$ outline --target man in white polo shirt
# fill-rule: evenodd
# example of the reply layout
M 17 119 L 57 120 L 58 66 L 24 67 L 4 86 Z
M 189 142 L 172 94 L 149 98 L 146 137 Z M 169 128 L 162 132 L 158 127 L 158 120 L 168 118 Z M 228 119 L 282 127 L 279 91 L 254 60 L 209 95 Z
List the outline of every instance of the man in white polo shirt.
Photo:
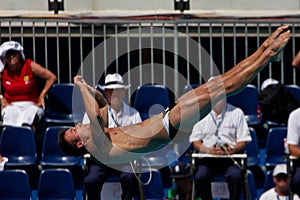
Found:
M 275 185 L 276 186 L 268 190 L 261 195 L 260 200 L 288 200 L 289 198 L 290 192 L 289 188 L 290 184 L 290 178 L 287 171 L 287 167 L 286 164 L 279 164 L 274 168 L 273 175 L 273 181 Z M 297 196 L 296 193 L 293 197 L 293 200 L 299 200 L 298 194 Z
M 246 146 L 247 142 L 251 141 L 251 137 L 245 116 L 242 110 L 226 102 L 226 97 L 218 102 L 207 116 L 194 125 L 190 141 L 193 145 L 195 150 L 201 153 L 216 155 L 229 155 L 243 152 L 243 151 Z M 227 182 L 231 200 L 235 199 L 239 200 L 243 186 L 243 172 L 240 166 L 234 162 L 235 160 L 228 158 L 215 158 L 203 157 L 205 158 L 196 159 L 196 172 L 193 177 L 196 187 L 196 197 L 199 197 L 204 200 L 212 199 L 211 183 L 216 175 L 220 173 L 225 175 L 225 181 Z

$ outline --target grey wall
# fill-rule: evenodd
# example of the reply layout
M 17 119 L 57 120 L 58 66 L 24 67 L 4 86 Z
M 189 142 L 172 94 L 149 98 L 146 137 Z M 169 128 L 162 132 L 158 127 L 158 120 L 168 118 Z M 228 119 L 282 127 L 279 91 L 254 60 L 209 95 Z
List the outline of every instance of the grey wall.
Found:
M 129 12 L 155 13 L 158 12 L 174 12 L 174 5 L 173 0 L 65 0 L 65 11 L 61 13 L 89 13 L 94 12 L 102 13 L 109 12 L 113 13 L 114 11 Z M 191 8 L 190 12 L 215 11 L 225 10 L 230 11 L 242 10 L 249 11 L 291 11 L 295 12 L 299 11 L 299 0 L 247 0 L 191 0 L 190 6 Z M 50 13 L 48 10 L 48 0 L 5 0 L 5 3 L 0 4 L 1 15 L 19 13 L 38 13 L 45 14 Z

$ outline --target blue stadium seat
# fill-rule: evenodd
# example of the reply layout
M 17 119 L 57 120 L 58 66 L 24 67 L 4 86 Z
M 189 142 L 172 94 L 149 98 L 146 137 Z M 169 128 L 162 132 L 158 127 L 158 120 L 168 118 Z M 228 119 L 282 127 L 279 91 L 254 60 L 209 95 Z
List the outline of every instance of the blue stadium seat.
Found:
M 285 153 L 284 140 L 287 136 L 287 127 L 274 127 L 269 130 L 266 143 L 265 163 L 266 167 L 268 167 L 270 169 L 274 168 L 277 164 L 284 163 L 286 163 L 285 159 L 286 159 L 287 154 Z
M 65 130 L 71 127 L 67 126 L 51 126 L 46 129 L 44 136 L 44 138 L 42 150 L 42 154 L 41 159 L 39 164 L 44 168 L 49 167 L 61 167 L 74 166 L 78 166 L 82 164 L 83 160 L 81 157 L 75 156 L 71 156 L 67 155 L 64 153 L 62 151 L 59 147 L 57 142 L 58 136 L 58 132 L 61 130 Z
M 242 90 L 242 91 L 234 95 L 228 97 L 227 99 L 228 103 L 232 104 L 233 105 L 242 109 L 246 117 L 246 118 L 248 125 L 257 125 L 261 124 L 262 120 L 262 118 L 261 114 L 259 110 L 258 95 L 258 90 L 256 86 L 249 84 Z
M 249 170 L 247 170 L 247 177 L 248 191 L 247 195 L 251 195 L 246 198 L 245 199 L 245 195 L 242 195 L 242 196 L 241 200 L 243 199 L 248 200 L 248 199 L 251 200 L 256 200 L 257 198 L 257 189 L 255 184 L 254 177 L 253 173 Z
M 170 104 L 170 102 L 167 88 L 165 86 L 159 85 L 155 85 L 148 84 L 140 86 L 139 86 L 136 91 L 135 99 L 134 102 L 133 107 L 137 109 L 139 112 L 141 116 L 142 120 L 144 120 L 152 116 L 160 113 L 164 111 Z
M 140 180 L 143 184 L 144 199 L 147 200 L 163 200 L 164 198 L 164 190 L 161 175 L 158 169 L 151 169 L 151 171 L 147 171 L 143 172 L 140 178 Z
M 189 164 L 191 161 L 191 155 L 195 150 L 193 145 L 191 142 L 187 148 L 186 147 L 184 143 L 182 143 L 185 150 L 180 150 L 181 146 L 181 143 L 179 143 L 179 151 L 181 155 L 179 155 L 178 160 L 178 162 L 187 163 Z
M 252 141 L 247 143 L 246 147 L 247 157 L 247 166 L 258 166 L 260 162 L 260 151 L 257 138 L 255 129 L 251 127 L 249 128 L 252 140 Z
M 286 89 L 288 89 L 288 90 L 298 102 L 300 105 L 300 87 L 297 85 L 285 85 Z
M 69 125 L 73 125 L 74 123 L 81 122 L 84 114 L 84 108 L 83 99 L 81 94 L 77 87 L 73 84 L 67 83 L 61 83 L 57 84 L 54 84 L 47 96 L 46 112 L 45 117 L 45 122 L 49 124 Z
M 263 192 L 264 192 L 270 189 L 271 188 L 275 187 L 275 183 L 273 181 L 273 170 L 268 170 L 266 174 L 264 184 L 262 193 Z
M 29 178 L 25 170 L 17 169 L 8 169 L 10 170 L 6 170 L 0 171 L 0 200 L 14 199 L 23 200 L 30 200 L 31 198 L 31 191 L 30 187 Z
M 169 96 L 168 91 L 166 87 L 161 85 L 147 84 L 140 86 L 137 88 L 133 106 L 135 108 L 138 110 L 141 116 L 142 120 L 144 120 L 152 116 L 160 113 L 164 111 L 170 104 Z M 147 159 L 150 163 L 152 165 L 158 166 L 162 166 L 168 164 L 167 154 L 167 150 L 166 148 L 162 148 L 157 151 L 147 154 L 144 158 L 142 162 L 142 165 L 147 167 L 149 163 L 145 163 L 144 160 Z
M 190 154 L 194 152 L 195 151 L 192 143 L 190 143 L 188 138 L 187 138 L 184 140 L 179 141 L 175 144 L 178 146 L 175 148 L 179 149 L 177 150 L 180 155 L 178 155 L 178 163 L 185 163 L 189 164 L 190 162 Z M 188 84 L 184 87 L 182 95 L 199 86 L 199 84 Z
M 7 167 L 11 168 L 31 166 L 36 166 L 37 156 L 34 134 L 33 130 L 29 127 L 17 127 L 7 126 L 3 128 L 0 140 L 0 149 L 1 155 L 7 157 L 9 161 L 5 164 L 5 168 Z
M 59 199 L 68 200 L 74 200 L 76 196 L 76 192 L 74 187 L 73 180 L 71 172 L 67 169 L 62 169 L 56 168 L 54 169 L 45 169 L 41 171 L 40 177 L 37 190 L 37 196 L 39 200 Z
M 200 85 L 198 84 L 189 84 L 185 86 L 183 91 L 183 95 L 184 94 L 189 91 L 193 89 L 194 89 Z

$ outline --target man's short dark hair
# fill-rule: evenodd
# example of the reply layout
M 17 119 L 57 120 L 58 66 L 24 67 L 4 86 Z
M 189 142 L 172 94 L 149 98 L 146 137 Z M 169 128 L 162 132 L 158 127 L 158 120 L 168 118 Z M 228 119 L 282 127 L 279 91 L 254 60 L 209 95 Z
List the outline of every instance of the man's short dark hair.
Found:
M 72 156 L 82 156 L 87 153 L 88 153 L 85 147 L 83 146 L 79 148 L 76 145 L 76 143 L 72 144 L 68 143 L 64 138 L 66 130 L 64 129 L 63 129 L 58 132 L 58 144 L 62 151 L 66 154 Z

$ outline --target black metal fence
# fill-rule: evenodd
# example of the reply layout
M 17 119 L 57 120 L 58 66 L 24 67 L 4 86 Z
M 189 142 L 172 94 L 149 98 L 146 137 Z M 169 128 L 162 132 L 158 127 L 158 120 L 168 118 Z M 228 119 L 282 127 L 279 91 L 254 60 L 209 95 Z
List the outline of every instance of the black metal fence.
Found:
M 163 84 L 169 86 L 176 96 L 180 95 L 183 88 L 186 84 L 202 83 L 210 76 L 226 71 L 256 50 L 269 34 L 282 24 L 289 25 L 293 36 L 285 49 L 279 62 L 275 62 L 266 67 L 251 83 L 259 87 L 263 81 L 270 76 L 286 84 L 300 84 L 299 73 L 290 66 L 294 56 L 300 48 L 299 22 L 294 20 L 223 20 L 215 19 L 150 21 L 124 20 L 75 19 L 13 18 L 0 18 L 0 43 L 10 40 L 15 40 L 21 42 L 25 49 L 25 55 L 57 74 L 59 83 L 72 82 L 72 77 L 79 73 L 83 75 L 89 83 L 95 85 L 103 80 L 106 73 L 117 72 L 123 75 L 124 79 L 134 86 L 152 82 Z

